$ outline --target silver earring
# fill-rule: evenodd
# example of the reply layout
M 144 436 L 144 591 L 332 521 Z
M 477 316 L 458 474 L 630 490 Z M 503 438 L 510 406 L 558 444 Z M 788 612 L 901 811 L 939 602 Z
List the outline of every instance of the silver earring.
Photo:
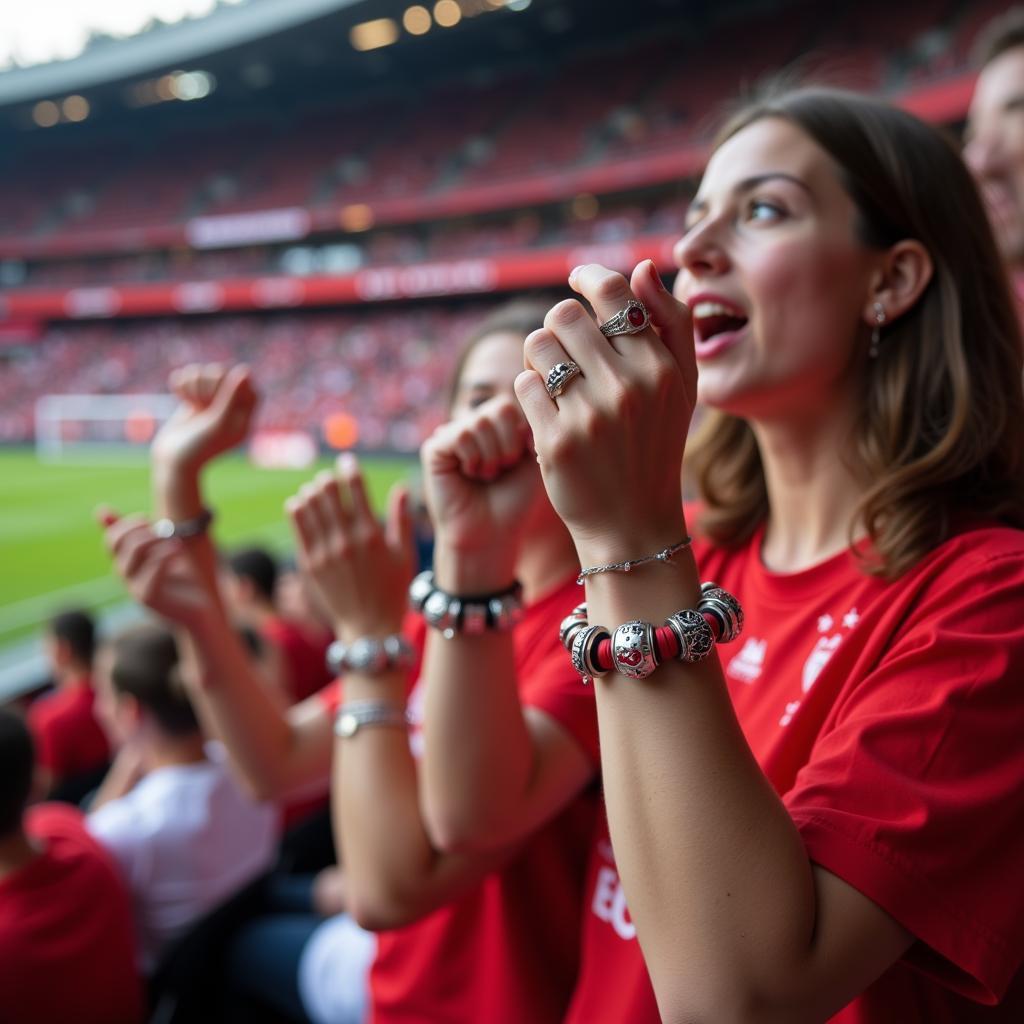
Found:
M 876 359 L 879 354 L 881 326 L 885 323 L 887 318 L 885 310 L 880 302 L 874 302 L 875 323 L 872 329 L 870 345 L 868 355 L 870 359 Z

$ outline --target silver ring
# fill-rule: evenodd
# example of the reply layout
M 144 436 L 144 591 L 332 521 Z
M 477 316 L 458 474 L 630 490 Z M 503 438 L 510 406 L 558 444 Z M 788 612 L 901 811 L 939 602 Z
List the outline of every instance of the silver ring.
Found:
M 565 388 L 570 381 L 581 373 L 580 367 L 573 360 L 556 363 L 551 369 L 546 377 L 545 386 L 549 395 L 553 399 L 558 397 L 564 392 Z
M 646 328 L 650 322 L 648 312 L 642 302 L 632 298 L 624 308 L 599 326 L 600 331 L 607 337 L 612 337 L 618 335 L 629 335 L 638 333 Z

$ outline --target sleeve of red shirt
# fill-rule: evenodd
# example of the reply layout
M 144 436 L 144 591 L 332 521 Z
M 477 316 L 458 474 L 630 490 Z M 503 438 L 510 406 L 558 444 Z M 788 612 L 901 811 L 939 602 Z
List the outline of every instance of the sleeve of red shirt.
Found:
M 587 754 L 596 768 L 600 767 L 596 704 L 592 688 L 582 685 L 580 678 L 573 668 L 566 652 L 559 643 L 543 660 L 524 682 L 521 698 L 523 704 L 543 711 L 565 728 Z
M 52 726 L 52 715 L 45 699 L 38 700 L 29 707 L 26 716 L 26 722 L 34 740 L 36 761 L 54 775 L 55 778 L 60 778 L 64 774 L 59 763 L 59 751 L 55 742 L 55 731 Z
M 807 763 L 785 800 L 812 860 L 848 882 L 894 917 L 918 939 L 906 960 L 944 985 L 982 1003 L 999 1000 L 1024 958 L 1024 886 L 1020 885 L 1024 855 L 1024 613 L 1024 572 L 1019 555 L 983 559 L 931 586 L 875 669 L 838 702 Z

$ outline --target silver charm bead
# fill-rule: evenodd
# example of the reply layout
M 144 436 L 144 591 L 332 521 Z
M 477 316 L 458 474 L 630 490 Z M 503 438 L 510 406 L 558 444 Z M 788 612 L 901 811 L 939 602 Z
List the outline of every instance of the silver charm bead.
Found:
M 581 678 L 582 683 L 587 686 L 595 676 L 607 674 L 597 668 L 595 663 L 597 647 L 602 640 L 610 637 L 609 631 L 605 627 L 598 625 L 585 625 L 573 638 L 570 654 L 573 666 Z
M 711 628 L 699 612 L 692 608 L 671 614 L 665 622 L 674 632 L 679 642 L 680 651 L 677 656 L 679 660 L 694 663 L 704 660 L 711 652 L 714 646 L 714 636 Z
M 522 607 L 520 599 L 514 593 L 502 597 L 490 599 L 488 606 L 491 622 L 494 629 L 500 632 L 510 631 L 522 619 Z
M 654 630 L 651 623 L 640 620 L 633 620 L 617 627 L 612 637 L 612 659 L 616 671 L 625 676 L 636 679 L 647 679 L 658 668 L 658 662 L 654 639 Z
M 382 642 L 378 640 L 364 637 L 356 640 L 350 645 L 346 653 L 345 660 L 349 671 L 370 674 L 379 674 L 387 669 L 389 660 Z
M 455 628 L 456 622 L 450 611 L 450 600 L 448 595 L 442 591 L 435 590 L 426 600 L 422 609 L 424 617 L 429 624 L 443 632 Z
M 410 669 L 415 661 L 415 653 L 410 643 L 402 636 L 398 634 L 392 634 L 383 639 L 383 649 L 389 661 L 389 667 L 393 668 Z
M 563 619 L 559 629 L 559 640 L 566 649 L 571 649 L 572 640 L 579 628 L 587 625 L 587 609 L 585 603 L 576 606 L 570 614 Z
M 728 643 L 733 641 L 741 634 L 744 623 L 743 611 L 741 606 L 734 596 L 722 588 L 712 583 L 704 583 L 701 587 L 701 598 L 697 609 L 702 612 L 706 607 L 710 610 L 717 611 L 726 624 L 721 636 L 717 638 L 717 643 Z
M 409 598 L 412 609 L 419 612 L 423 610 L 425 602 L 435 590 L 433 571 L 427 570 L 418 574 L 412 581 L 409 588 Z
M 334 675 L 340 675 L 344 673 L 346 666 L 346 660 L 347 646 L 340 641 L 336 640 L 329 645 L 326 654 L 326 660 L 329 671 Z

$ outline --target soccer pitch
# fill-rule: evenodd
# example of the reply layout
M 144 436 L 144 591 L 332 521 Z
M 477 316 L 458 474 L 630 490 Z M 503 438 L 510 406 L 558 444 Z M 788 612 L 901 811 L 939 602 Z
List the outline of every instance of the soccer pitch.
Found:
M 97 610 L 126 600 L 125 590 L 113 572 L 92 512 L 98 504 L 108 504 L 122 514 L 150 511 L 148 467 L 142 460 L 96 465 L 73 461 L 56 464 L 40 462 L 31 450 L 0 450 L 0 645 L 1 649 L 35 634 L 55 611 L 75 605 Z M 329 461 L 302 471 L 258 469 L 240 455 L 224 458 L 206 470 L 206 494 L 217 515 L 213 534 L 224 548 L 255 541 L 281 554 L 291 551 L 291 534 L 283 512 L 283 502 Z M 382 511 L 387 491 L 396 480 L 408 477 L 415 468 L 414 460 L 379 458 L 362 460 L 376 508 Z

